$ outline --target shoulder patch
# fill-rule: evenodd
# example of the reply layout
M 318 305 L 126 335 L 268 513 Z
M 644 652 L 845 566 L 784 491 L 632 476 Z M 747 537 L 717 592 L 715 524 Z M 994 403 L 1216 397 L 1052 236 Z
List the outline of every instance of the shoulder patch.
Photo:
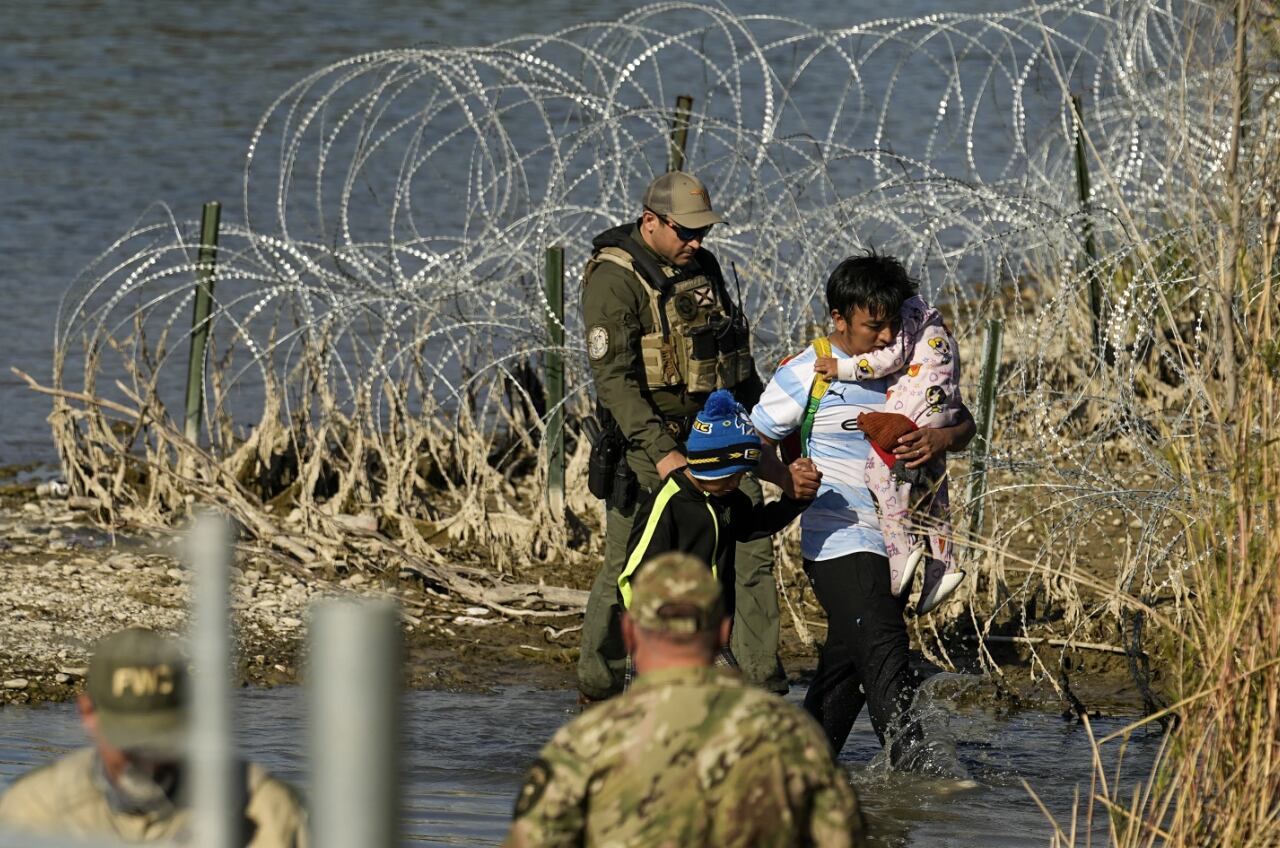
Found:
M 600 325 L 595 325 L 589 331 L 587 337 L 587 343 L 588 355 L 591 360 L 598 360 L 604 357 L 608 350 L 609 344 L 609 333 L 607 327 Z
M 519 818 L 526 814 L 542 797 L 551 779 L 551 767 L 544 759 L 540 758 L 534 762 L 520 791 L 514 811 L 514 818 Z

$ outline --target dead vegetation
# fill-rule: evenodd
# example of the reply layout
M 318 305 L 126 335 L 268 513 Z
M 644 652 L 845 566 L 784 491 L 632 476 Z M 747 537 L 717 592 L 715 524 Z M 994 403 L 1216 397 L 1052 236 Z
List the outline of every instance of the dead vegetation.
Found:
M 600 552 L 599 507 L 584 487 L 587 447 L 578 427 L 590 401 L 574 279 L 593 233 L 634 214 L 634 197 L 665 160 L 669 105 L 659 98 L 665 74 L 704 80 L 690 128 L 690 159 L 734 222 L 716 233 L 716 252 L 739 271 L 762 369 L 809 340 L 817 287 L 830 260 L 872 241 L 905 256 L 930 297 L 951 307 L 972 399 L 986 320 L 1005 321 L 985 526 L 969 527 L 969 464 L 952 463 L 952 492 L 971 577 L 948 607 L 913 624 L 921 647 L 937 663 L 1042 679 L 1078 710 L 1072 678 L 1082 652 L 1121 656 L 1150 711 L 1166 709 L 1173 684 L 1156 680 L 1197 618 L 1196 583 L 1222 554 L 1204 520 L 1237 495 L 1243 403 L 1256 403 L 1255 359 L 1274 371 L 1275 339 L 1252 321 L 1270 320 L 1269 263 L 1236 272 L 1233 259 L 1273 242 L 1270 109 L 1254 109 L 1249 138 L 1229 169 L 1222 144 L 1232 111 L 1210 8 L 1135 1 L 879 23 L 821 35 L 790 21 L 742 20 L 719 8 L 637 9 L 619 22 L 482 49 L 393 50 L 319 70 L 282 96 L 257 127 L 246 166 L 243 223 L 222 228 L 198 444 L 184 437 L 182 403 L 196 249 L 193 223 L 147 219 L 110 247 L 69 292 L 59 322 L 52 382 L 31 385 L 53 399 L 52 430 L 68 480 L 107 526 L 177 526 L 195 503 L 215 503 L 238 519 L 255 549 L 310 567 L 413 571 L 430 587 L 514 618 L 553 619 L 578 612 Z M 540 287 L 543 248 L 560 241 L 569 249 L 566 334 L 567 516 L 552 515 L 545 502 L 547 397 L 540 377 L 555 316 Z M 902 57 L 940 78 L 932 133 L 894 138 Z M 814 619 L 791 535 L 778 543 L 785 613 L 804 639 Z M 946 154 L 976 146 L 1010 151 L 997 168 Z M 1081 199 L 1075 152 L 1079 142 L 1094 188 Z M 851 88 L 833 101 L 812 95 L 847 77 Z M 1083 125 L 1069 103 L 1079 87 L 1086 93 Z M 1256 74 L 1258 103 L 1274 95 Z M 574 63 L 589 43 L 589 73 Z

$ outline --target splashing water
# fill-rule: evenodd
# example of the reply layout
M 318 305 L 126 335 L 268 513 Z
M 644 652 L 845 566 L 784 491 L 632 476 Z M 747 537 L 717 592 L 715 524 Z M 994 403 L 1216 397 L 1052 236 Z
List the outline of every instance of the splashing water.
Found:
M 248 145 L 239 220 L 222 227 L 204 394 L 206 456 L 180 438 L 196 226 L 154 211 L 107 248 L 66 293 L 56 329 L 55 364 L 54 440 L 75 489 L 98 496 L 119 519 L 173 520 L 192 496 L 222 502 L 259 538 L 280 539 L 325 562 L 349 553 L 350 540 L 330 518 L 349 509 L 371 509 L 398 539 L 396 553 L 436 564 L 450 544 L 480 545 L 503 571 L 566 549 L 567 531 L 513 484 L 527 478 L 535 491 L 546 474 L 539 447 L 549 414 L 537 374 L 555 322 L 540 283 L 546 246 L 565 245 L 571 305 L 592 233 L 634 216 L 640 189 L 666 166 L 674 95 L 693 95 L 687 158 L 729 220 L 713 237 L 722 264 L 737 266 L 762 370 L 803 344 L 823 318 L 820 283 L 838 258 L 871 244 L 903 256 L 932 300 L 950 305 L 958 336 L 971 346 L 984 318 L 1003 315 L 1018 326 L 1016 355 L 1000 370 L 1001 428 L 992 463 L 1013 475 L 1030 474 L 1052 535 L 1032 555 L 1074 626 L 1084 627 L 1118 601 L 1085 602 L 1077 585 L 1051 576 L 1090 553 L 1081 527 L 1113 509 L 1127 518 L 1115 541 L 1127 551 L 1122 593 L 1182 595 L 1181 530 L 1158 520 L 1176 514 L 1187 492 L 1219 481 L 1187 478 L 1162 452 L 1167 435 L 1191 431 L 1203 413 L 1201 330 L 1211 291 L 1190 275 L 1174 248 L 1197 211 L 1176 207 L 1194 186 L 1221 185 L 1225 150 L 1214 43 L 1196 41 L 1206 5 L 1148 1 L 1071 0 L 994 13 L 891 18 L 825 32 L 781 16 L 739 16 L 720 6 L 666 2 L 634 9 L 616 22 L 586 24 L 480 47 L 391 50 L 361 55 L 312 72 L 279 97 L 259 122 Z M 576 420 L 587 411 L 590 386 L 579 319 L 571 306 L 564 321 L 572 482 L 585 469 Z M 1096 275 L 1106 279 L 1104 337 L 1117 357 L 1110 369 L 1088 351 L 1089 319 L 1080 294 Z M 1087 214 L 1077 196 L 1074 151 L 1082 128 L 1069 105 L 1072 89 L 1085 93 L 1084 134 L 1097 178 Z M 1158 314 L 1170 304 L 1195 327 L 1188 360 L 1154 344 Z M 1098 451 L 1120 443 L 1148 480 L 1120 479 Z M 1104 253 L 1087 266 L 1081 233 L 1086 217 Z M 598 506 L 570 483 L 570 511 L 590 515 Z M 901 132 L 904 111 L 931 115 L 923 131 Z M 285 528 L 278 515 L 294 506 L 301 524 Z M 1156 391 L 1146 377 L 1155 362 L 1166 379 Z

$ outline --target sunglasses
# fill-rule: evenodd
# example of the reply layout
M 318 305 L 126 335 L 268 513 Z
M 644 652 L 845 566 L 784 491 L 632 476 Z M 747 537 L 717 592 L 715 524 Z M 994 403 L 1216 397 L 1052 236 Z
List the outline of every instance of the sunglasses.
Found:
M 690 228 L 682 226 L 665 216 L 659 214 L 650 209 L 651 213 L 674 231 L 678 239 L 685 242 L 699 241 L 703 240 L 710 231 L 714 225 L 708 225 L 698 228 Z

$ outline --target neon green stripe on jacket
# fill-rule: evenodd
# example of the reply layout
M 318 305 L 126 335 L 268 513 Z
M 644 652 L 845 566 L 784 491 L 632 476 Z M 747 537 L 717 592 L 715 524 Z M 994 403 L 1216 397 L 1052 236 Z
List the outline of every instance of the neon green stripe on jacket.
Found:
M 647 558 L 647 553 L 655 530 L 669 501 L 681 490 L 673 476 L 668 478 L 658 493 L 645 525 L 644 531 L 639 542 L 631 554 L 618 578 L 618 585 L 622 597 L 624 608 L 629 608 L 632 596 L 631 579 L 638 568 Z M 714 507 L 707 501 L 706 507 L 711 517 L 715 535 L 713 551 L 718 549 L 719 539 L 719 524 Z M 714 553 L 710 565 L 713 575 L 718 576 Z

